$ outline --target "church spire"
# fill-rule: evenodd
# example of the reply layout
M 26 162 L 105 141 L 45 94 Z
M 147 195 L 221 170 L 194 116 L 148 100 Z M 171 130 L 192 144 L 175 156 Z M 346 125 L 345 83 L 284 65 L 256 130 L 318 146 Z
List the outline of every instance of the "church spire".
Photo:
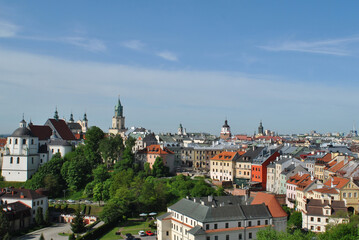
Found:
M 71 112 L 69 122 L 73 123 L 74 122 L 73 115 Z
M 57 108 L 56 106 L 54 117 L 55 120 L 58 120 L 59 118 Z
M 115 117 L 123 117 L 123 107 L 120 100 L 120 96 L 118 96 L 118 102 L 116 106 L 115 107 Z

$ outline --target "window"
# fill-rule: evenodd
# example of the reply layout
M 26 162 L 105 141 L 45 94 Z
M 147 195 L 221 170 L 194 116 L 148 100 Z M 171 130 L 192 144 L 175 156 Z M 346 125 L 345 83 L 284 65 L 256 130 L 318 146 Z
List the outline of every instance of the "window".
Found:
M 166 231 L 166 236 L 169 236 L 169 231 Z
M 18 156 L 17 158 L 17 164 L 21 163 L 20 162 L 20 158 Z
M 229 223 L 225 223 L 225 228 L 229 228 Z
M 313 222 L 314 221 L 314 217 L 311 217 L 310 220 L 311 221 Z
M 352 193 L 348 193 L 348 198 L 351 198 L 352 197 Z
M 14 163 L 13 162 L 13 157 L 10 157 L 10 164 Z
M 265 225 L 268 225 L 268 220 L 265 220 Z
M 320 225 L 319 227 L 318 225 L 317 230 L 320 231 L 321 229 Z
M 257 223 L 258 227 L 260 224 L 260 220 L 258 220 Z
M 32 156 L 32 160 L 31 158 L 32 161 L 32 164 L 34 164 L 34 158 Z
M 329 219 L 327 217 L 326 219 L 326 223 L 329 223 Z
M 343 197 L 346 198 L 346 193 L 343 193 Z
M 226 235 L 226 240 L 229 240 L 229 235 Z
M 240 233 L 238 237 L 239 240 L 242 240 L 242 234 Z
M 208 236 L 207 235 L 206 240 L 210 240 L 210 236 Z
M 249 234 L 248 238 L 251 239 L 252 239 L 252 233 L 249 233 Z
M 34 144 L 34 140 L 32 138 L 31 140 L 31 144 Z
M 210 229 L 209 228 L 209 224 L 206 224 L 206 230 Z
M 309 227 L 312 229 L 310 230 L 314 230 L 314 227 L 313 226 Z
M 23 139 L 22 143 L 25 144 L 26 144 L 26 139 Z
M 214 229 L 217 229 L 218 227 L 218 225 L 216 224 L 214 224 Z
M 15 139 L 15 144 L 18 144 L 18 139 Z
M 357 198 L 357 192 L 354 193 L 354 198 Z
M 218 240 L 218 236 L 215 236 L 215 240 Z
M 317 222 L 320 222 L 321 220 L 321 218 L 317 218 Z
M 9 139 L 9 144 L 11 144 L 11 139 Z
M 252 225 L 251 221 L 248 221 L 248 226 L 250 227 Z
M 238 227 L 241 227 L 241 222 L 238 222 Z

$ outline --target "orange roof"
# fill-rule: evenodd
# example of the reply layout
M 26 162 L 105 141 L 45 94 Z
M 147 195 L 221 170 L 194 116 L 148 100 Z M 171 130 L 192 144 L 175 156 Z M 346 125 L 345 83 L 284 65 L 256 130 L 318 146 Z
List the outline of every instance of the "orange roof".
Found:
M 237 151 L 237 152 L 240 156 L 244 154 L 245 153 L 247 152 L 245 151 Z
M 151 146 L 147 146 L 147 153 L 150 154 L 173 154 L 173 152 L 169 150 L 169 149 L 165 147 L 162 149 L 160 145 L 149 145 Z
M 304 181 L 304 180 L 309 178 L 312 177 L 308 174 L 299 175 L 297 172 L 297 174 L 291 177 L 287 180 L 287 183 L 295 185 L 297 185 Z
M 211 160 L 220 160 L 233 161 L 234 157 L 239 153 L 235 152 L 225 152 L 227 151 L 220 153 L 211 158 Z
M 345 166 L 344 161 L 342 161 L 338 163 L 329 169 L 329 171 L 334 172 L 336 172 L 341 169 Z
M 340 189 L 344 187 L 349 181 L 349 179 L 338 177 L 334 177 L 336 176 L 332 177 L 329 180 L 323 184 L 330 187 L 331 187 L 332 182 L 333 184 L 333 185 L 336 189 Z
M 258 192 L 254 198 L 251 204 L 251 205 L 255 204 L 259 204 L 264 203 L 268 208 L 272 216 L 276 218 L 279 217 L 286 217 L 287 215 L 285 211 L 282 208 L 277 200 L 274 195 L 262 192 Z
M 330 162 L 333 158 L 332 159 L 332 154 L 331 153 L 327 153 L 327 154 L 322 157 L 323 158 L 317 159 L 320 160 L 326 163 Z
M 323 188 L 311 190 L 313 191 L 321 193 L 335 194 L 339 194 L 338 190 L 334 189 L 336 188 L 331 188 L 325 187 Z

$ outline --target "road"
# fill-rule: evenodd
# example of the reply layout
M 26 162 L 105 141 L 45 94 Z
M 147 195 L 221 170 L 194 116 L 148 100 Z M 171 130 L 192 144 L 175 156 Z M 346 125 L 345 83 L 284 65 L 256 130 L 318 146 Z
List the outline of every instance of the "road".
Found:
M 67 233 L 71 233 L 71 228 L 69 223 L 56 223 L 50 227 L 44 228 L 27 234 L 16 239 L 22 240 L 35 239 L 39 239 L 41 232 L 46 240 L 52 240 L 50 239 L 57 240 L 67 240 L 68 238 L 68 236 L 61 236 L 57 234 L 62 232 Z

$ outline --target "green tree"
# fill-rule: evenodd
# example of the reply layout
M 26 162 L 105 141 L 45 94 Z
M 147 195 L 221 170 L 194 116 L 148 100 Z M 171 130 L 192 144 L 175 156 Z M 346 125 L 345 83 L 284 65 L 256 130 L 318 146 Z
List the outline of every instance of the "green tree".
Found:
M 8 219 L 7 219 L 5 214 L 2 210 L 1 208 L 0 210 L 0 236 L 3 236 L 8 233 L 10 226 Z
M 110 136 L 105 138 L 100 141 L 99 146 L 99 150 L 101 155 L 103 159 L 106 164 L 107 168 L 111 167 L 112 165 L 118 161 L 123 151 L 124 146 L 123 143 L 122 137 L 119 135 L 115 135 L 117 136 Z
M 91 161 L 92 167 L 90 168 L 94 168 L 97 164 L 101 163 L 101 158 L 99 150 L 100 141 L 105 137 L 104 132 L 99 128 L 95 126 L 91 127 L 90 127 L 86 133 L 85 145 L 85 149 L 84 154 L 85 152 L 85 157 Z
M 50 217 L 49 208 L 47 208 L 45 212 L 45 217 L 44 221 L 46 225 L 49 225 L 50 223 Z
M 200 197 L 212 195 L 215 193 L 215 190 L 210 186 L 203 180 L 200 180 L 196 182 L 195 185 L 191 191 L 191 196 L 196 197 Z
M 35 220 L 35 221 L 38 226 L 44 225 L 44 224 L 43 208 L 42 207 L 38 207 L 36 211 Z
M 150 165 L 147 161 L 145 164 L 144 162 L 144 171 L 146 176 L 150 176 L 151 174 L 151 170 Z
M 300 229 L 302 228 L 302 213 L 300 212 L 293 212 L 290 216 L 290 217 L 288 221 L 288 227 L 293 228 L 291 229 L 295 228 Z
M 116 221 L 121 218 L 122 218 L 124 214 L 127 210 L 128 206 L 125 201 L 124 201 L 120 199 L 111 199 L 111 200 L 107 202 L 103 209 L 103 210 L 100 215 L 101 219 L 106 223 L 110 223 L 111 222 Z
M 152 167 L 152 175 L 157 178 L 164 177 L 168 176 L 169 172 L 169 171 L 168 167 L 165 166 L 162 158 L 161 157 L 157 157 Z
M 97 183 L 106 181 L 109 177 L 110 179 L 110 175 L 105 165 L 101 164 L 102 165 L 98 165 L 97 168 L 94 169 L 93 172 L 94 181 Z
M 68 239 L 71 240 L 76 240 L 75 234 L 73 233 L 71 234 L 70 234 Z
M 83 215 L 81 214 L 80 205 L 79 205 L 76 211 L 75 216 L 71 224 L 71 228 L 74 233 L 80 233 L 84 232 L 86 228 L 85 227 L 84 218 L 83 220 Z

